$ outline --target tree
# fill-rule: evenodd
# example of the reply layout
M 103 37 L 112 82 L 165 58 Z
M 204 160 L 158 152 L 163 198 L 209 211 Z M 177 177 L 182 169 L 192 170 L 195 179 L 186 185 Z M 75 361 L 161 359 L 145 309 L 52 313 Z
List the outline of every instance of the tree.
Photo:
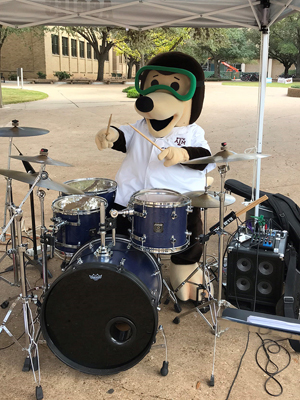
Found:
M 143 31 L 135 31 L 131 30 L 120 32 L 115 36 L 115 44 L 118 54 L 124 54 L 127 61 L 128 69 L 128 78 L 131 78 L 132 74 L 132 68 L 134 64 L 138 64 L 141 68 L 150 59 L 157 54 L 164 52 L 175 50 L 180 43 L 188 39 L 190 34 L 190 28 L 158 28 L 153 30 Z
M 284 65 L 284 75 L 288 77 L 288 72 L 291 66 L 294 64 L 296 65 L 296 77 L 300 77 L 300 14 L 296 13 L 274 24 L 270 29 L 269 52 L 269 57 L 277 60 Z
M 247 37 L 247 33 L 245 29 L 237 28 L 215 28 L 210 31 L 209 36 L 204 36 L 196 41 L 194 40 L 185 47 L 187 52 L 189 47 L 193 53 L 195 58 L 201 63 L 208 58 L 210 58 L 214 64 L 214 77 L 219 78 L 220 76 L 220 68 L 221 62 L 227 62 L 236 63 L 247 62 L 256 58 L 258 53 L 258 49 Z
M 70 35 L 75 36 L 77 34 L 81 36 L 93 47 L 98 64 L 97 81 L 102 81 L 104 76 L 104 64 L 108 57 L 108 52 L 115 45 L 113 38 L 114 33 L 120 30 L 125 30 L 120 28 L 98 27 L 73 26 L 64 28 Z

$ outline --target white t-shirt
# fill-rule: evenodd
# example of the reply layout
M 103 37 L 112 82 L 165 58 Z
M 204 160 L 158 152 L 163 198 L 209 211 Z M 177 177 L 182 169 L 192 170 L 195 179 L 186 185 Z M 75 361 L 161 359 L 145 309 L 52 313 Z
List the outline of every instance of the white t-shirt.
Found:
M 205 182 L 205 174 L 215 168 L 215 164 L 208 164 L 206 168 L 202 171 L 192 169 L 186 165 L 177 164 L 170 167 L 163 166 L 164 160 L 158 160 L 159 149 L 154 146 L 130 127 L 129 125 L 125 125 L 118 128 L 124 132 L 126 143 L 126 156 L 116 176 L 117 189 L 115 202 L 126 207 L 132 194 L 139 190 L 146 189 L 161 188 L 174 190 L 182 193 L 190 191 L 195 191 L 204 190 Z M 166 136 L 162 138 L 156 138 L 152 136 L 148 129 L 145 119 L 136 122 L 133 126 L 143 133 L 159 146 L 163 149 L 170 147 L 202 147 L 210 151 L 210 147 L 204 137 L 204 131 L 201 127 L 194 123 L 190 125 L 182 127 L 176 127 Z

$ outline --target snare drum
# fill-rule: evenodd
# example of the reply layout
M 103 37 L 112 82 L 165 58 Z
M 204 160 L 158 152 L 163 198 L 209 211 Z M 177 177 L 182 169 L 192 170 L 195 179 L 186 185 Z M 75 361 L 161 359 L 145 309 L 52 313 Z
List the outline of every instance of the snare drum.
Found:
M 49 347 L 58 358 L 69 366 L 85 373 L 103 375 L 114 374 L 132 367 L 140 361 L 149 351 L 155 339 L 158 323 L 158 306 L 162 289 L 162 279 L 160 271 L 154 257 L 147 253 L 136 250 L 131 245 L 128 239 L 117 236 L 115 246 L 110 237 L 106 237 L 106 245 L 110 251 L 110 255 L 105 257 L 97 256 L 97 250 L 101 244 L 100 239 L 93 240 L 82 247 L 72 258 L 66 271 L 55 280 L 47 292 L 42 304 L 40 321 L 43 335 Z
M 52 219 L 55 224 L 55 248 L 59 250 L 69 257 L 73 255 L 83 244 L 96 237 L 99 230 L 100 218 L 100 212 L 101 204 L 105 203 L 103 208 L 107 209 L 107 201 L 101 197 L 81 195 L 70 195 L 66 196 L 60 197 L 52 203 L 53 219 Z
M 128 207 L 132 211 L 132 221 L 131 242 L 135 248 L 153 253 L 168 254 L 184 250 L 188 247 L 190 240 L 190 235 L 187 231 L 187 213 L 192 211 L 191 200 L 178 192 L 167 189 L 151 189 L 149 190 L 142 190 L 135 193 L 131 196 Z
M 95 196 L 99 196 L 106 199 L 108 204 L 107 213 L 111 209 L 115 199 L 117 186 L 116 182 L 112 180 L 104 178 L 81 178 L 83 179 L 70 180 L 63 183 L 76 189 L 83 191 L 87 195 Z M 61 194 L 64 195 L 66 194 Z

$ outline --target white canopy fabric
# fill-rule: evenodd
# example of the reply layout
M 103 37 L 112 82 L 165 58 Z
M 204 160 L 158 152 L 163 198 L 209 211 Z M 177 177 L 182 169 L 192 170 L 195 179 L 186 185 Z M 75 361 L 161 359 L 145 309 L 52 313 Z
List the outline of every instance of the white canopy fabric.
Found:
M 191 0 L 187 1 L 181 0 L 88 0 L 0 0 L 0 24 L 19 28 L 37 25 L 58 25 L 63 26 L 82 25 L 115 26 L 138 30 L 146 30 L 162 26 L 185 27 L 244 27 L 260 29 L 262 25 L 268 27 L 279 18 L 283 18 L 293 11 L 300 11 L 300 0 Z

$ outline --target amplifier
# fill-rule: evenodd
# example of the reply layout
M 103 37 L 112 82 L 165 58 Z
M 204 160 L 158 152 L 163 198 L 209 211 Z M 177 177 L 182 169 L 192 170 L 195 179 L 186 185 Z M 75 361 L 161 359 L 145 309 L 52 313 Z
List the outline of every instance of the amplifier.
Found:
M 285 276 L 285 253 L 287 242 L 287 231 L 268 230 L 263 233 L 256 232 L 250 235 L 244 233 L 236 235 L 228 246 L 227 269 L 227 277 L 225 295 L 226 299 L 238 308 L 258 311 L 266 308 L 267 312 L 275 311 L 276 305 L 283 293 L 284 278 Z

